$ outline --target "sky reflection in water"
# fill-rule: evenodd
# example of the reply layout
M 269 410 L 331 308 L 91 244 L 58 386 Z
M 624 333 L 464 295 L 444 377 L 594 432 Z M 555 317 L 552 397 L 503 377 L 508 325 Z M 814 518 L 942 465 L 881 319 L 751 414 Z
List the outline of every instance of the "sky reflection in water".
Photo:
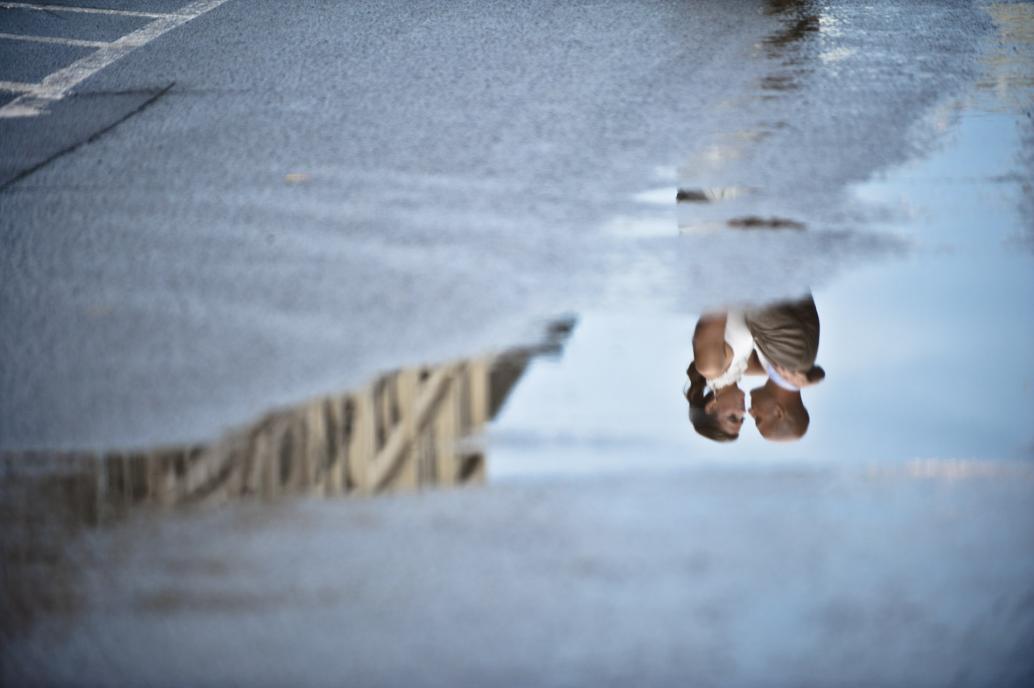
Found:
M 686 401 L 680 396 L 684 370 L 693 357 L 691 338 L 697 318 L 585 313 L 560 360 L 537 361 L 492 427 L 491 477 L 673 468 L 700 460 L 862 462 L 905 459 L 1034 459 L 1034 430 L 1029 421 L 1034 411 L 1034 319 L 1029 311 L 1034 300 L 1033 258 L 1023 229 L 1022 188 L 1009 173 L 1013 167 L 1012 152 L 1021 148 L 1015 119 L 1001 112 L 963 115 L 943 151 L 855 189 L 860 200 L 882 206 L 894 219 L 886 228 L 914 244 L 908 255 L 854 270 L 813 292 L 822 327 L 818 358 L 828 377 L 803 393 L 812 420 L 807 433 L 797 444 L 765 443 L 747 420 L 738 441 L 720 445 L 698 436 L 688 422 Z M 740 386 L 745 392 L 755 385 L 749 377 Z

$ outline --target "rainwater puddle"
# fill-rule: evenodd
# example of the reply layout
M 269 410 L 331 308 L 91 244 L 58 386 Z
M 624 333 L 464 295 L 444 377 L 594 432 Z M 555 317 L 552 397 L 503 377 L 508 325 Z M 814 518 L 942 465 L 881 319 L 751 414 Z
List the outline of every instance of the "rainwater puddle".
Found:
M 876 229 L 898 235 L 912 246 L 905 256 L 857 269 L 813 291 L 821 331 L 816 361 L 826 378 L 799 391 L 809 424 L 799 441 L 775 442 L 762 438 L 748 414 L 736 440 L 716 443 L 694 431 L 683 391 L 687 367 L 694 357 L 692 339 L 697 316 L 584 313 L 561 358 L 533 362 L 524 380 L 490 428 L 490 477 L 495 479 L 620 471 L 667 470 L 705 462 L 741 463 L 810 462 L 836 466 L 884 465 L 888 462 L 1034 460 L 1034 310 L 1034 256 L 1030 249 L 1031 218 L 1023 215 L 1024 183 L 1016 168 L 1023 122 L 1016 115 L 977 108 L 962 115 L 939 152 L 855 189 L 855 196 L 891 219 Z M 744 376 L 745 409 L 751 408 L 751 389 L 762 388 L 768 376 Z
M 0 511 L 8 522 L 63 521 L 74 527 L 112 524 L 140 509 L 211 506 L 242 500 L 270 501 L 279 498 L 360 496 L 484 482 L 485 458 L 479 446 L 465 439 L 477 435 L 500 409 L 532 357 L 554 355 L 570 331 L 571 321 L 558 319 L 550 327 L 540 345 L 436 365 L 408 368 L 386 373 L 360 389 L 272 412 L 254 423 L 207 444 L 168 446 L 135 451 L 89 452 L 12 452 L 0 455 Z
M 1019 122 L 1011 113 L 978 110 L 962 115 L 941 152 L 856 188 L 856 197 L 892 219 L 876 229 L 898 235 L 913 247 L 905 256 L 853 270 L 812 293 L 818 331 L 808 363 L 822 368 L 824 378 L 803 388 L 784 412 L 795 417 L 792 442 L 765 439 L 748 413 L 733 440 L 717 442 L 695 430 L 687 397 L 693 397 L 686 370 L 694 358 L 693 336 L 699 316 L 664 313 L 592 312 L 554 322 L 541 345 L 437 365 L 404 369 L 381 376 L 362 389 L 278 411 L 209 444 L 104 453 L 11 453 L 0 458 L 3 478 L 0 505 L 10 521 L 50 512 L 82 527 L 113 522 L 140 508 L 205 505 L 293 496 L 344 497 L 514 479 L 681 470 L 693 466 L 807 464 L 862 471 L 897 466 L 940 466 L 946 470 L 1031 470 L 1034 457 L 1034 359 L 1034 271 L 1022 180 L 1015 172 L 1014 152 L 1021 148 Z M 744 413 L 771 397 L 769 376 L 761 370 L 738 381 Z M 739 188 L 701 190 L 708 207 L 743 193 Z M 803 337 L 792 325 L 777 336 Z M 677 188 L 662 190 L 674 207 Z M 755 304 L 749 308 L 780 310 L 778 304 Z M 659 202 L 660 189 L 642 200 Z
M 382 376 L 361 389 L 278 411 L 209 444 L 106 453 L 10 453 L 2 457 L 4 510 L 28 503 L 26 494 L 48 495 L 40 504 L 65 500 L 82 524 L 105 523 L 137 507 L 219 503 L 244 498 L 365 495 L 434 486 L 559 475 L 676 470 L 701 465 L 804 463 L 855 468 L 925 461 L 1024 461 L 1034 458 L 1034 359 L 1034 232 L 1022 152 L 1030 133 L 1030 38 L 1015 32 L 1031 17 L 1029 7 L 993 6 L 1007 39 L 985 59 L 988 75 L 964 101 L 949 104 L 930 118 L 944 141 L 939 151 L 852 189 L 857 201 L 882 219 L 870 229 L 902 239 L 911 249 L 896 258 L 854 269 L 811 293 L 818 325 L 814 361 L 825 376 L 789 400 L 793 441 L 769 441 L 755 426 L 749 409 L 763 406 L 773 385 L 761 366 L 738 382 L 744 416 L 736 437 L 718 443 L 693 428 L 687 367 L 694 359 L 693 335 L 700 316 L 658 312 L 587 312 L 553 323 L 542 344 L 450 363 L 403 369 Z M 736 204 L 763 191 L 737 186 L 671 186 L 642 190 L 634 199 L 654 215 L 614 219 L 611 229 L 626 236 L 677 236 L 701 228 L 718 233 L 769 232 L 776 240 L 788 232 L 815 232 L 802 219 L 744 215 Z M 814 17 L 805 14 L 765 45 L 773 59 L 815 30 Z M 716 304 L 711 316 L 748 309 L 780 308 L 775 304 Z M 801 337 L 792 326 L 778 336 Z M 696 399 L 706 405 L 707 386 Z

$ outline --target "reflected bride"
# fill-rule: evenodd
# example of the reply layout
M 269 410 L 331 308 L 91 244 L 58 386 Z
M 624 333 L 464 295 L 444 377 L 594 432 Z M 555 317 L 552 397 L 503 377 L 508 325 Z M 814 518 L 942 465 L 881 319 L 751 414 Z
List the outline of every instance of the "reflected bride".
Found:
M 738 438 L 745 414 L 745 394 L 736 384 L 716 389 L 709 388 L 708 383 L 696 368 L 695 363 L 691 363 L 687 371 L 691 385 L 685 393 L 689 404 L 689 418 L 698 434 L 718 442 L 728 442 Z

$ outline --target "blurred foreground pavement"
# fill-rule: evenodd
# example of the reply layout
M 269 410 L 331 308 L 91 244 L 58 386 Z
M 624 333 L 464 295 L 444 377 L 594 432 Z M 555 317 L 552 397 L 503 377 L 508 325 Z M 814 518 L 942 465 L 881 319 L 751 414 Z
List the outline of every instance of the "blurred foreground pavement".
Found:
M 673 477 L 631 477 L 503 486 L 350 502 L 295 502 L 271 508 L 254 505 L 139 521 L 92 534 L 71 548 L 52 540 L 50 550 L 60 552 L 56 575 L 33 585 L 44 605 L 70 612 L 38 618 L 31 632 L 6 647 L 5 677 L 12 686 L 34 677 L 56 685 L 285 685 L 427 686 L 760 685 L 1024 686 L 1034 677 L 1030 650 L 1034 632 L 1033 474 L 1029 465 L 983 466 L 962 462 L 942 467 L 919 465 L 845 475 L 828 469 L 704 470 Z

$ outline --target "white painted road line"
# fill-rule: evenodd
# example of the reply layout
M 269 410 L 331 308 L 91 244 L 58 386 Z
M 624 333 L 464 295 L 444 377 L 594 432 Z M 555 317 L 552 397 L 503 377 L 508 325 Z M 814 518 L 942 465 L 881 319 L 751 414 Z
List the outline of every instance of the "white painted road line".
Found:
M 39 86 L 38 84 L 20 82 L 0 81 L 0 92 L 27 93 L 34 93 Z
M 78 84 L 133 51 L 175 28 L 224 4 L 227 0 L 196 0 L 173 14 L 161 16 L 140 29 L 104 45 L 94 52 L 47 76 L 33 92 L 22 95 L 0 108 L 0 118 L 37 116 L 45 112 L 48 105 L 61 99 Z
M 107 46 L 108 42 L 98 41 L 94 41 L 66 38 L 13 34 L 0 32 L 0 39 L 31 42 L 54 44 L 78 47 L 99 48 Z
M 0 2 L 0 9 L 11 9 L 50 12 L 82 13 L 150 18 L 154 19 L 169 16 L 171 13 L 156 13 L 127 10 L 107 9 L 83 7 L 52 5 L 41 5 L 29 3 L 11 2 Z

